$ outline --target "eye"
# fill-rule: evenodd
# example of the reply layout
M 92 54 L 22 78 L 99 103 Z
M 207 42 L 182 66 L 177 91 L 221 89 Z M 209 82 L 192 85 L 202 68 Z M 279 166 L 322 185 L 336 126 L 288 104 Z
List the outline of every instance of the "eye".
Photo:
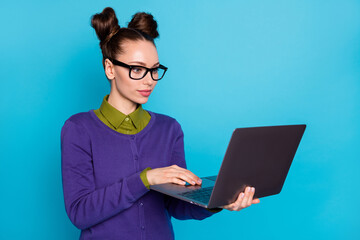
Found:
M 137 67 L 133 67 L 132 70 L 133 73 L 138 73 L 136 74 L 141 73 L 145 70 L 143 68 Z
M 138 77 L 144 74 L 146 70 L 144 68 L 135 66 L 133 68 L 132 66 L 131 72 L 133 75 Z

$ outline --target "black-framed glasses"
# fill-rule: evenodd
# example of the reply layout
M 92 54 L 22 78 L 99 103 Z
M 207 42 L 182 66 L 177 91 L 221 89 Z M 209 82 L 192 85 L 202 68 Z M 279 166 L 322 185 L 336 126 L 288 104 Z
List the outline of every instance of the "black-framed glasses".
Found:
M 148 68 L 143 66 L 135 65 L 129 65 L 119 61 L 118 60 L 107 57 L 114 65 L 121 66 L 129 69 L 129 77 L 134 80 L 139 80 L 145 77 L 148 72 L 150 71 L 152 79 L 155 81 L 162 79 L 164 75 L 168 68 L 160 64 L 158 67 L 152 68 Z

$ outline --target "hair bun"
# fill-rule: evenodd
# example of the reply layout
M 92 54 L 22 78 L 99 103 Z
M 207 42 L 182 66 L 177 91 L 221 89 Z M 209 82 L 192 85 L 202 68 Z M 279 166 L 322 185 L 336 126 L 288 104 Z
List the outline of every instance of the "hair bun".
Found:
M 120 28 L 115 12 L 112 8 L 108 7 L 106 7 L 101 13 L 95 14 L 92 16 L 91 21 L 91 25 L 95 30 L 98 37 L 100 41 L 100 45 L 102 45 L 111 38 L 111 36 L 115 34 Z
M 157 23 L 154 19 L 152 15 L 144 12 L 139 12 L 134 15 L 133 16 L 131 21 L 129 22 L 128 27 L 134 29 L 139 30 L 148 35 L 152 38 L 154 39 L 158 37 L 160 35 L 159 34 L 157 30 Z

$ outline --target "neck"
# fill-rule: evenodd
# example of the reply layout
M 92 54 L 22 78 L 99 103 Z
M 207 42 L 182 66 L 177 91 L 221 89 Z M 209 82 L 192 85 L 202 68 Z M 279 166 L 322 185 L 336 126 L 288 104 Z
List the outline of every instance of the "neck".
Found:
M 137 106 L 137 104 L 123 97 L 116 91 L 111 91 L 109 95 L 108 102 L 110 104 L 115 108 L 121 112 L 126 115 L 128 115 L 136 110 Z

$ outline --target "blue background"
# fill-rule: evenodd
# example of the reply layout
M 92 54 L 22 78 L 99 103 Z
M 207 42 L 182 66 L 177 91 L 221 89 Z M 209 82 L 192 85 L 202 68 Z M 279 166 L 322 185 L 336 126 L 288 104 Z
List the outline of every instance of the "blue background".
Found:
M 304 123 L 308 125 L 281 194 L 263 199 L 261 203 L 239 212 L 223 212 L 203 221 L 173 221 L 177 239 L 241 239 L 360 239 L 359 203 L 360 171 L 359 157 L 360 151 L 360 2 L 355 0 L 253 1 L 27 1 L 2 1 L 1 7 L 0 70 L 1 85 L 0 156 L 1 217 L 0 224 L 0 239 L 77 239 L 80 232 L 70 222 L 65 212 L 62 193 L 60 161 L 60 130 L 65 120 L 73 114 L 98 108 L 104 96 L 110 89 L 102 68 L 100 51 L 94 30 L 90 26 L 90 16 L 110 5 L 116 10 L 121 27 L 138 11 L 152 12 L 158 22 L 160 35 L 157 45 L 161 63 L 169 67 L 166 78 L 160 82 L 144 108 L 175 117 L 182 125 L 185 135 L 185 144 L 188 167 L 199 176 L 216 174 L 232 131 L 236 127 Z

